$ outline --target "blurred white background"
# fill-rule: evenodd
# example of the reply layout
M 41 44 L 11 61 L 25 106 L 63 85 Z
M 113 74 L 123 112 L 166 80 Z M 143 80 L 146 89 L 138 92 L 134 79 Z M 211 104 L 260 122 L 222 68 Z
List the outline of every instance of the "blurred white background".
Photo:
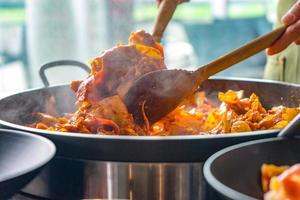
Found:
M 116 45 L 119 41 L 126 43 L 130 32 L 141 28 L 151 31 L 157 11 L 155 0 L 30 0 L 0 0 L 0 97 L 29 88 L 42 86 L 38 73 L 39 68 L 43 63 L 59 59 L 72 59 L 87 63 L 89 59 L 99 55 L 102 51 Z M 171 68 L 177 67 L 191 69 L 206 63 L 215 58 L 270 30 L 275 12 L 276 1 L 272 0 L 193 0 L 180 5 L 173 19 L 164 36 L 163 43 L 165 50 L 167 64 Z M 227 76 L 261 78 L 266 60 L 264 52 L 218 75 Z M 69 82 L 73 79 L 82 79 L 87 75 L 80 70 L 65 68 L 52 69 L 48 74 L 52 83 Z

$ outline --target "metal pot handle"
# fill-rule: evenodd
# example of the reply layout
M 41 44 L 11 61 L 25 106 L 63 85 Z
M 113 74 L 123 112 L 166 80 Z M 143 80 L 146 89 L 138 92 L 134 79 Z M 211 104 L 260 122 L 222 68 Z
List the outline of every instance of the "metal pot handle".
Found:
M 48 62 L 44 64 L 40 67 L 39 74 L 42 81 L 46 88 L 47 87 L 49 86 L 49 81 L 45 73 L 46 70 L 50 68 L 66 65 L 64 66 L 71 66 L 78 67 L 82 69 L 88 73 L 89 75 L 90 71 L 90 68 L 85 64 L 81 62 L 73 60 L 56 60 L 58 61 L 54 61 Z
M 292 138 L 298 136 L 299 136 L 300 128 L 300 113 L 296 116 L 295 116 L 293 120 L 283 129 L 282 129 L 278 135 L 278 137 Z

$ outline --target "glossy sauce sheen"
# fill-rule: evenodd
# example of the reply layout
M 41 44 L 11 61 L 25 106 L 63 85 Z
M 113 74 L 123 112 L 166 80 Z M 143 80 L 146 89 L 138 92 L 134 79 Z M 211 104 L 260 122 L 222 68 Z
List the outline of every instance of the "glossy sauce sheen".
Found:
M 278 178 L 282 185 L 284 189 L 286 197 L 290 200 L 299 200 L 300 198 L 300 164 L 296 164 L 281 174 Z

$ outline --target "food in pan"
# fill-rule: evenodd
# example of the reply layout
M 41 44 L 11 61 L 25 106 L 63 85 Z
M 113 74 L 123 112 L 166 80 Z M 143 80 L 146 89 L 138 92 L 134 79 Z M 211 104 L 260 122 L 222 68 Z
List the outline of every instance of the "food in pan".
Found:
M 198 92 L 184 100 L 177 108 L 155 124 L 142 127 L 135 124 L 132 116 L 128 111 L 122 99 L 134 81 L 144 74 L 153 71 L 166 68 L 164 61 L 164 55 L 162 46 L 154 41 L 153 37 L 144 31 L 139 31 L 131 34 L 128 45 L 120 45 L 104 52 L 104 53 L 90 62 L 91 72 L 89 76 L 83 81 L 72 81 L 71 88 L 76 92 L 78 109 L 75 113 L 64 116 L 52 115 L 45 113 L 34 113 L 37 122 L 29 125 L 32 127 L 63 132 L 73 132 L 97 134 L 122 135 L 181 135 L 232 133 L 271 129 L 282 128 L 287 125 L 290 120 L 300 112 L 300 108 L 289 108 L 282 106 L 274 107 L 268 110 L 263 107 L 257 95 L 253 93 L 250 97 L 243 97 L 243 91 L 228 91 L 220 92 L 218 96 L 221 103 L 214 102 L 206 97 L 204 92 Z M 147 116 L 145 115 L 145 120 L 147 123 Z
M 278 166 L 270 164 L 264 164 L 261 169 L 262 181 L 263 190 L 265 194 L 264 197 L 265 200 L 299 200 L 300 198 L 300 164 L 296 164 L 290 167 L 288 166 Z

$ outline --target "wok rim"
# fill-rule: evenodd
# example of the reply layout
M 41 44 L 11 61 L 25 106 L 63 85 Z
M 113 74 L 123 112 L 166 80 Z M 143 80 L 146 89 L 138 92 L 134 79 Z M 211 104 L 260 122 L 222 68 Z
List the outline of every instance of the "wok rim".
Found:
M 40 160 L 30 167 L 29 167 L 18 172 L 4 177 L 5 178 L 0 179 L 0 183 L 2 183 L 19 177 L 32 172 L 44 166 L 50 161 L 54 158 L 56 151 L 56 147 L 53 142 L 46 138 L 35 134 L 30 133 L 17 130 L 13 130 L 3 129 L 1 127 L 0 131 L 0 135 L 4 133 L 3 132 L 11 134 L 20 135 L 22 135 L 26 137 L 27 138 L 33 139 L 40 142 L 41 143 L 45 143 L 42 145 L 46 146 L 47 145 L 48 150 L 46 155 L 41 158 Z
M 273 138 L 269 138 L 256 140 L 245 142 L 230 146 L 218 151 L 210 156 L 205 162 L 203 167 L 203 171 L 205 179 L 209 184 L 215 190 L 219 193 L 228 198 L 233 199 L 255 200 L 259 200 L 255 198 L 237 191 L 219 181 L 213 174 L 211 170 L 211 167 L 215 161 L 215 160 L 228 153 L 235 150 L 240 149 L 254 145 L 264 143 L 268 143 L 276 141 L 290 140 L 287 138 L 275 137 Z M 299 140 L 299 137 L 294 138 Z
M 100 139 L 123 140 L 137 140 L 135 141 L 144 140 L 150 140 L 148 141 L 157 140 L 165 140 L 167 141 L 180 139 L 181 140 L 204 139 L 217 139 L 230 138 L 249 137 L 257 135 L 266 135 L 278 133 L 280 129 L 275 129 L 254 131 L 237 133 L 221 134 L 192 135 L 187 135 L 165 136 L 140 136 L 118 135 L 104 135 L 90 134 L 67 132 L 51 131 L 27 127 L 22 125 L 16 124 L 9 122 L 0 119 L 0 125 L 4 125 L 5 127 L 9 127 L 15 129 L 32 133 L 42 134 L 46 136 L 60 136 L 78 138 L 91 138 Z M 262 79 L 248 78 L 226 77 L 213 77 L 208 80 L 233 81 L 237 81 L 265 83 L 270 83 L 287 86 L 300 87 L 300 84 L 281 82 L 283 81 L 266 80 Z M 47 89 L 63 87 L 69 86 L 71 84 L 65 83 L 63 84 L 59 84 L 53 85 L 49 87 L 43 87 L 33 88 L 29 89 L 6 96 L 0 99 L 1 104 L 1 100 L 22 94 L 40 90 Z
M 75 138 L 91 138 L 100 139 L 121 140 L 125 140 L 138 141 L 142 140 L 155 141 L 159 140 L 162 141 L 182 140 L 203 139 L 215 139 L 232 138 L 249 137 L 257 135 L 266 135 L 278 133 L 281 129 L 262 130 L 249 132 L 218 134 L 193 135 L 185 135 L 163 136 L 140 136 L 118 135 L 107 135 L 89 134 L 69 132 L 52 131 L 40 129 L 28 127 L 0 120 L 0 125 L 4 125 L 6 127 L 12 128 L 15 130 L 28 132 L 30 133 L 45 134 L 45 136 L 59 136 Z

